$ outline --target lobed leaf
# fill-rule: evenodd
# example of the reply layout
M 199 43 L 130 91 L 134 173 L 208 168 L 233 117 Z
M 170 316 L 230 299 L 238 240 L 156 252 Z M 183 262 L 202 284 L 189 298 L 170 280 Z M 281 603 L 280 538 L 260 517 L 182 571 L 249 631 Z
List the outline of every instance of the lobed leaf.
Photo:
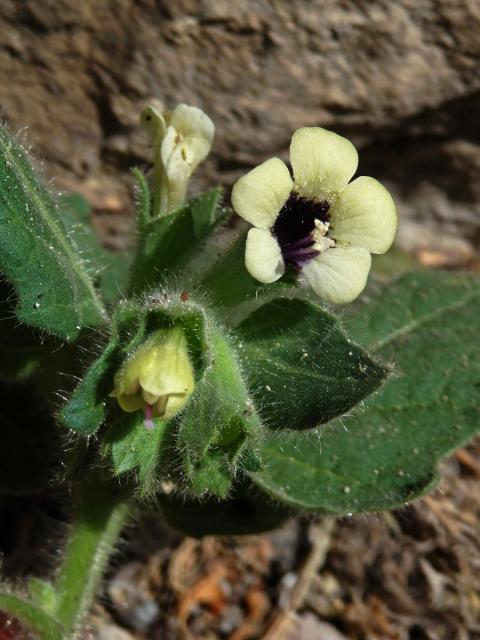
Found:
M 106 412 L 106 399 L 113 388 L 113 375 L 120 365 L 121 360 L 118 334 L 114 334 L 103 352 L 87 371 L 83 379 L 77 387 L 69 400 L 59 413 L 59 419 L 67 427 L 81 434 L 88 435 L 94 434 L 103 422 Z

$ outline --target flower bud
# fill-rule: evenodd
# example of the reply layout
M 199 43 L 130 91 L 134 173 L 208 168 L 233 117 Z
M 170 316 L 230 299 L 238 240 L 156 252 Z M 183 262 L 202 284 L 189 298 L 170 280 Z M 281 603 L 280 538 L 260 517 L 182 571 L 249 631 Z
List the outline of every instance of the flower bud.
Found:
M 212 147 L 214 136 L 214 126 L 212 121 L 201 109 L 184 104 L 179 104 L 171 111 L 162 111 L 157 103 L 153 102 L 142 111 L 141 119 L 142 124 L 154 140 L 155 170 L 156 180 L 160 182 L 156 187 L 163 192 L 157 200 L 159 204 L 158 209 L 155 214 L 168 212 L 181 206 L 185 199 L 189 179 L 200 163 L 206 158 Z
M 152 418 L 159 418 L 167 420 L 175 416 L 186 404 L 194 388 L 194 376 L 188 353 L 186 337 L 181 328 L 159 329 L 131 356 L 126 360 L 114 377 L 114 389 L 110 395 L 115 398 L 122 409 L 127 412 L 144 411 L 146 428 L 153 428 L 154 424 Z

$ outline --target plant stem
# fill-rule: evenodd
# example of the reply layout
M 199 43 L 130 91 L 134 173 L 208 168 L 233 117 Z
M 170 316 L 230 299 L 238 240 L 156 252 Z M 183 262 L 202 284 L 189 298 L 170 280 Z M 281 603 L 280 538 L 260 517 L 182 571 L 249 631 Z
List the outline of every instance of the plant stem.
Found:
M 161 156 L 161 143 L 157 143 L 157 147 L 155 153 L 153 174 L 154 178 L 153 182 L 154 186 L 152 213 L 152 217 L 154 218 L 158 216 L 167 214 L 170 209 L 169 194 L 169 183 L 166 172 L 164 168 Z
M 97 482 L 84 482 L 80 484 L 76 497 L 74 519 L 56 583 L 57 601 L 53 615 L 65 630 L 65 639 L 74 638 L 82 623 L 99 588 L 106 565 L 130 512 L 129 503 L 116 487 L 98 480 Z

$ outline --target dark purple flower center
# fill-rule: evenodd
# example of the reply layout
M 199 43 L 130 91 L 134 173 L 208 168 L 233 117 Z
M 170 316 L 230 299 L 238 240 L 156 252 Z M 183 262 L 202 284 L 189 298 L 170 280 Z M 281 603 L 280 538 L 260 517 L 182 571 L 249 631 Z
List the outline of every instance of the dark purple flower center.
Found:
M 298 272 L 306 262 L 318 256 L 320 252 L 313 248 L 315 241 L 312 234 L 315 229 L 315 219 L 325 223 L 329 221 L 329 204 L 326 200 L 319 202 L 301 197 L 296 192 L 292 192 L 282 208 L 271 230 L 280 246 L 285 263 L 291 264 Z

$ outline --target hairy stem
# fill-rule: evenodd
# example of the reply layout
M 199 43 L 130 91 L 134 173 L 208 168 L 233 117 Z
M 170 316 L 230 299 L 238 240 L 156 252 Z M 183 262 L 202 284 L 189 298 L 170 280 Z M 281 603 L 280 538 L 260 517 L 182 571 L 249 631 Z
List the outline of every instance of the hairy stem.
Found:
M 117 488 L 109 484 L 98 482 L 84 482 L 78 488 L 76 498 L 74 519 L 56 584 L 58 595 L 54 615 L 65 631 L 65 640 L 74 638 L 80 627 L 100 586 L 104 570 L 130 512 L 129 504 Z

